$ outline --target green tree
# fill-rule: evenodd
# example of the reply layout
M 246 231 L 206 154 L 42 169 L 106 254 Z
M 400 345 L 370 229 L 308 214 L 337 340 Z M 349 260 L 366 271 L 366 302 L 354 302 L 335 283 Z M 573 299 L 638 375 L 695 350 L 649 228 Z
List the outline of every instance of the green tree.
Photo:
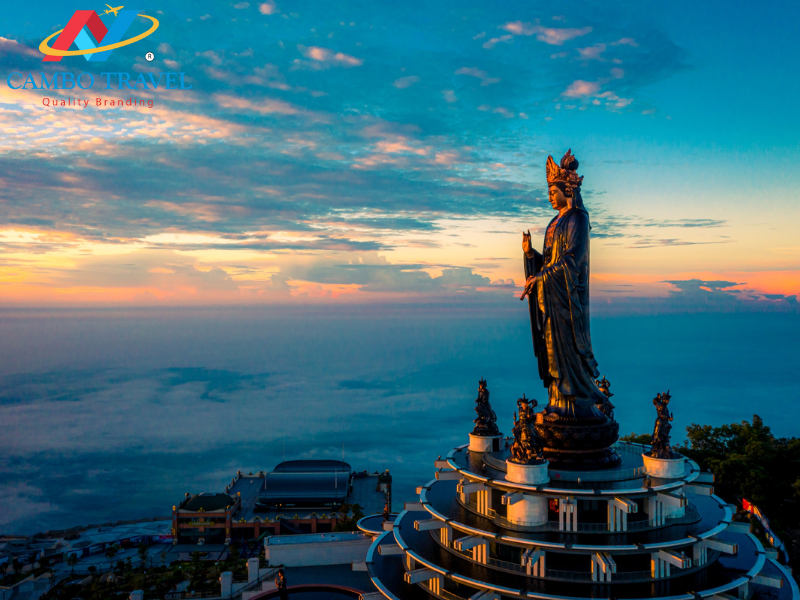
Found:
M 196 551 L 191 553 L 192 563 L 192 571 L 190 585 L 188 589 L 192 590 L 196 587 L 202 587 L 206 577 L 206 571 L 207 565 L 202 562 L 203 552 Z
M 715 477 L 715 491 L 728 502 L 737 503 L 742 497 L 758 506 L 770 520 L 771 528 L 782 538 L 788 529 L 800 527 L 800 438 L 776 438 L 760 416 L 754 415 L 751 422 L 745 421 L 717 427 L 709 425 L 692 424 L 687 427 L 687 445 L 675 449 L 698 463 L 701 469 L 710 471 Z M 647 434 L 621 437 L 623 441 L 638 441 Z
M 74 574 L 74 569 L 76 565 L 77 565 L 79 561 L 78 557 L 74 554 L 70 554 L 67 559 L 67 565 L 71 568 L 72 572 L 73 576 Z
M 338 519 L 334 531 L 356 531 L 358 521 L 364 516 L 363 509 L 359 504 L 350 504 L 344 503 L 338 512 L 343 515 L 343 516 Z
M 200 571 L 201 565 L 201 559 L 202 555 L 200 551 L 195 551 L 191 553 L 193 573 L 194 574 Z
M 718 427 L 693 424 L 687 427 L 688 447 L 679 449 L 714 474 L 716 489 L 728 500 L 742 497 L 759 506 L 770 519 L 772 527 L 777 532 L 800 524 L 798 513 L 800 506 L 800 441 L 796 438 L 776 438 L 758 415 L 754 415 L 751 423 L 746 421 Z
M 137 554 L 140 561 L 140 566 L 146 566 L 145 564 L 148 556 L 148 552 L 147 545 L 143 543 L 140 543 L 137 549 Z
M 640 444 L 646 445 L 650 445 L 652 441 L 652 435 L 648 434 L 638 434 L 632 433 L 627 435 L 619 437 L 620 441 L 630 442 Z
M 109 546 L 105 549 L 105 556 L 109 558 L 109 559 L 113 559 L 115 555 L 119 552 L 120 548 L 118 545 L 114 544 Z

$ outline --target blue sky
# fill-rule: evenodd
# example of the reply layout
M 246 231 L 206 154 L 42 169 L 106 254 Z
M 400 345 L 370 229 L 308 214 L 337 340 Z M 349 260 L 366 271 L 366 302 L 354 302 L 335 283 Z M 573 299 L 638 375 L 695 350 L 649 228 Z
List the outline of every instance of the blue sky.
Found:
M 433 297 L 510 298 L 520 286 L 519 231 L 530 228 L 539 235 L 552 214 L 544 196 L 544 160 L 571 147 L 581 161 L 585 198 L 593 219 L 593 288 L 599 301 L 621 306 L 642 298 L 675 299 L 693 285 L 702 292 L 746 300 L 751 308 L 794 309 L 800 281 L 794 226 L 798 213 L 796 79 L 798 6 L 779 2 L 766 11 L 744 3 L 575 3 L 557 8 L 538 3 L 282 3 L 170 2 L 141 8 L 161 21 L 155 35 L 115 51 L 105 64 L 68 56 L 60 63 L 42 63 L 37 43 L 62 26 L 81 3 L 44 3 L 32 9 L 16 4 L 2 17 L 2 73 L 60 70 L 139 73 L 184 72 L 191 91 L 93 89 L 87 109 L 44 107 L 41 99 L 78 96 L 71 91 L 11 90 L 2 85 L 0 113 L 7 136 L 0 149 L 5 172 L 0 237 L 6 255 L 0 268 L 1 298 L 6 304 L 135 304 L 426 301 Z M 96 108 L 97 96 L 105 100 L 133 96 L 154 101 L 153 109 Z M 131 35 L 147 28 L 143 21 L 130 29 Z

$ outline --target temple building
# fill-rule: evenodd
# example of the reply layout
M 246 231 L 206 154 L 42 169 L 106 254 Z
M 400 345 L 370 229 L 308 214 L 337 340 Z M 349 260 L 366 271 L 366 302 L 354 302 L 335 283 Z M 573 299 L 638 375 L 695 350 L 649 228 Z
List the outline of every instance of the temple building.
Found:
M 222 493 L 187 494 L 180 504 L 173 506 L 172 517 L 172 528 L 175 544 L 217 544 L 256 541 L 268 535 L 278 535 L 331 532 L 335 529 L 344 504 L 358 504 L 365 513 L 381 511 L 387 502 L 391 503 L 391 476 L 388 470 L 382 473 L 354 472 L 347 462 L 332 460 L 296 460 L 280 463 L 270 472 L 248 473 L 238 472 Z

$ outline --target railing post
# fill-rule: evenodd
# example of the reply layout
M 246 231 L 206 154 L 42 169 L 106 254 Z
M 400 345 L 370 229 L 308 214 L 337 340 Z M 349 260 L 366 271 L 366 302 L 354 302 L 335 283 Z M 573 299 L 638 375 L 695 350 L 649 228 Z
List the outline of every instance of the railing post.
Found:
M 749 597 L 750 593 L 750 582 L 745 583 L 737 588 L 737 594 L 740 599 L 744 599 Z
M 440 529 L 440 540 L 443 545 L 448 548 L 451 546 L 453 539 L 453 531 L 451 525 L 446 525 Z
M 259 576 L 259 558 L 255 557 L 248 560 L 248 583 L 251 583 L 257 580 Z
M 567 497 L 559 500 L 559 531 L 577 531 L 577 502 L 571 497 Z
M 577 531 L 578 522 L 577 515 L 577 501 L 571 497 L 567 499 L 567 504 L 568 508 L 567 513 L 567 531 Z
M 522 556 L 522 564 L 526 569 L 526 574 L 544 578 L 545 572 L 545 553 L 542 549 L 532 548 L 524 552 Z
M 232 583 L 233 574 L 229 571 L 221 573 L 219 580 L 221 587 L 221 594 L 220 594 L 222 598 L 229 598 L 232 593 Z
M 477 545 L 472 549 L 473 559 L 474 561 L 480 563 L 485 564 L 487 563 L 488 549 L 488 543 L 484 542 L 484 543 Z

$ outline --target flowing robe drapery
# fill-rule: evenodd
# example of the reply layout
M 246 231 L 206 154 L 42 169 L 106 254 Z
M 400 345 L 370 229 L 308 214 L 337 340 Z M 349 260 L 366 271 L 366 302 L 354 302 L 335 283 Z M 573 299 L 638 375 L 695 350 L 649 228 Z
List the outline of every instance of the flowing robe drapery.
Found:
M 549 390 L 550 402 L 546 412 L 555 412 L 564 416 L 598 416 L 594 404 L 605 402 L 605 397 L 594 382 L 599 373 L 591 345 L 589 299 L 589 218 L 585 209 L 576 207 L 553 219 L 547 229 L 553 226 L 552 241 L 546 236 L 543 254 L 534 251 L 524 259 L 526 280 L 530 275 L 537 275 L 534 292 L 529 297 L 529 303 L 534 349 L 537 358 L 540 377 Z

